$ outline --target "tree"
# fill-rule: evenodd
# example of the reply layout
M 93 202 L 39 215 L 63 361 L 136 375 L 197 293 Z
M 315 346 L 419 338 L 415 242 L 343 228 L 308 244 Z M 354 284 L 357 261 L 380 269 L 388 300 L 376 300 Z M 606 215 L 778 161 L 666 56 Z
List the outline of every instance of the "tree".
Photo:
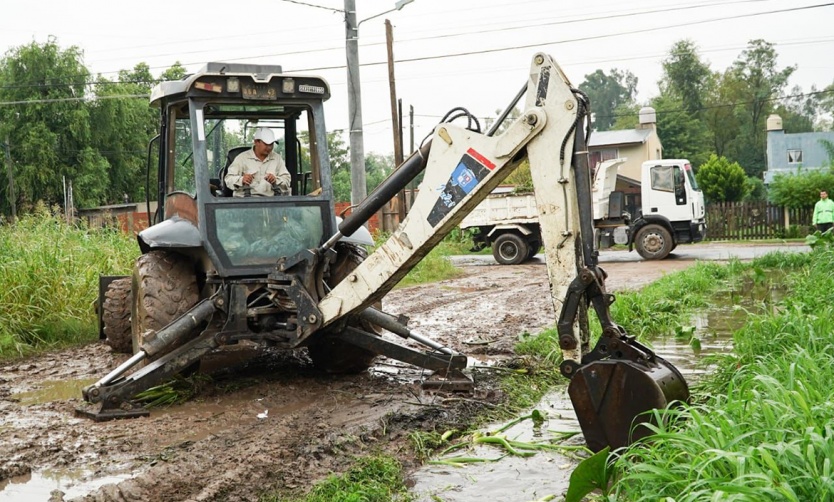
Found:
M 590 100 L 594 128 L 601 131 L 609 130 L 616 120 L 615 110 L 621 105 L 634 103 L 638 78 L 628 71 L 623 71 L 613 68 L 607 76 L 603 70 L 597 70 L 593 73 L 585 76 L 585 80 L 579 85 L 579 89 L 586 93 Z
M 682 40 L 675 43 L 666 59 L 662 62 L 663 74 L 660 83 L 661 94 L 672 96 L 680 101 L 684 110 L 699 117 L 702 115 L 708 91 L 712 84 L 713 75 L 708 65 L 701 60 L 697 52 L 697 46 L 690 40 Z
M 702 121 L 696 116 L 686 111 L 682 103 L 674 96 L 661 95 L 653 100 L 652 104 L 656 111 L 657 121 L 657 132 L 663 146 L 663 157 L 672 159 L 683 158 L 690 160 L 693 166 L 699 166 L 707 161 L 711 153 L 708 130 Z
M 49 204 L 59 204 L 63 199 L 64 181 L 84 177 L 83 168 L 93 165 L 101 167 L 100 161 L 89 154 L 90 138 L 89 111 L 85 103 L 89 73 L 82 63 L 83 52 L 75 46 L 64 49 L 59 47 L 55 38 L 51 36 L 45 44 L 30 43 L 10 50 L 0 63 L 0 101 L 21 102 L 17 105 L 0 107 L 0 137 L 9 137 L 10 151 L 14 164 L 17 201 L 19 206 L 31 205 L 40 199 Z M 96 179 L 86 178 L 82 188 L 75 186 L 75 200 L 93 200 L 107 187 L 107 176 Z
M 789 78 L 796 68 L 791 66 L 781 70 L 777 70 L 777 55 L 771 43 L 758 39 L 749 42 L 748 46 L 728 71 L 728 77 L 737 83 L 739 92 L 736 110 L 741 125 L 740 134 L 728 152 L 729 156 L 745 166 L 747 173 L 752 176 L 760 176 L 765 169 L 765 120 L 774 107 L 773 101 L 783 96 L 783 91 Z
M 747 178 L 742 167 L 737 163 L 731 163 L 726 157 L 719 157 L 713 154 L 705 164 L 701 166 L 696 175 L 696 179 L 708 202 L 730 202 L 741 201 L 746 194 Z
M 805 95 L 800 86 L 794 86 L 789 95 L 779 104 L 775 108 L 774 112 L 780 116 L 782 120 L 784 130 L 790 133 L 810 132 L 814 131 L 814 129 L 819 108 L 819 103 L 816 97 L 816 88 L 812 87 L 810 94 Z

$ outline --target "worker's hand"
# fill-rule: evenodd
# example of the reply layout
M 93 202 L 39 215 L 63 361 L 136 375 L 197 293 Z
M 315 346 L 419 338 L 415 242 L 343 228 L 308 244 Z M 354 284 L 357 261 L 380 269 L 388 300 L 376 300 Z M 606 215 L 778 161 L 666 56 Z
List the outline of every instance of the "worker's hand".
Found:
M 242 179 L 242 184 L 245 185 L 250 185 L 254 179 L 254 175 L 252 174 L 246 173 L 248 174 L 243 174 Z
M 267 173 L 265 177 L 265 180 L 270 184 L 274 184 L 277 180 L 276 176 L 275 175 L 271 173 Z

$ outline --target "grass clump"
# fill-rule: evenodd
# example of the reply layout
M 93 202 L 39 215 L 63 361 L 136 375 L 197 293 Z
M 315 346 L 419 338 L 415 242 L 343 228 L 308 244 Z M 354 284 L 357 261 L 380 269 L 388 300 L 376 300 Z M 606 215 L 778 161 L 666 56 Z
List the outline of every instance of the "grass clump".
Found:
M 4 322 L 0 323 L 0 359 L 27 354 L 37 350 L 95 339 L 97 335 L 94 306 L 98 291 L 98 276 L 104 274 L 123 274 L 129 271 L 137 252 L 134 240 L 118 231 L 103 229 L 92 229 L 82 225 L 67 225 L 61 215 L 40 206 L 34 213 L 22 216 L 12 225 L 0 225 L 0 304 Z
M 316 484 L 307 495 L 299 497 L 287 497 L 275 494 L 268 494 L 261 497 L 259 502 L 387 502 L 396 501 L 407 502 L 412 500 L 407 491 L 402 474 L 402 466 L 395 458 L 380 455 L 358 458 L 354 466 L 343 474 L 330 476 L 323 481 Z
M 834 388 L 829 384 L 834 378 L 834 339 L 831 335 L 834 318 L 834 277 L 830 272 L 834 263 L 834 251 L 829 248 L 816 250 L 807 256 L 805 265 L 788 271 L 792 289 L 777 312 L 753 316 L 734 336 L 734 354 L 720 357 L 718 369 L 697 389 L 696 404 L 679 412 L 684 420 L 673 422 L 673 426 L 660 426 L 654 436 L 625 450 L 617 462 L 618 475 L 613 487 L 613 500 L 664 500 L 667 496 L 677 501 L 696 500 L 834 500 Z

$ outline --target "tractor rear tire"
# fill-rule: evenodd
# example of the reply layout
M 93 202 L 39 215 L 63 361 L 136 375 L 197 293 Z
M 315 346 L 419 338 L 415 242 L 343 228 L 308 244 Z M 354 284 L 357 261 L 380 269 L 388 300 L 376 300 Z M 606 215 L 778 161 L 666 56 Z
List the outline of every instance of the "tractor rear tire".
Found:
M 150 331 L 157 331 L 171 322 L 193 307 L 199 298 L 195 271 L 191 263 L 179 254 L 166 251 L 152 251 L 138 258 L 135 264 L 132 280 L 131 322 L 132 332 L 133 354 L 137 353 L 145 341 L 145 335 Z M 188 340 L 183 340 L 178 344 L 174 344 L 163 353 L 157 354 L 149 360 L 158 358 Z
M 660 260 L 664 259 L 670 254 L 673 244 L 672 236 L 668 230 L 662 226 L 655 224 L 650 224 L 641 228 L 637 233 L 634 241 L 637 252 L 646 260 Z
M 334 374 L 358 374 L 368 370 L 372 366 L 377 354 L 344 341 L 340 337 L 340 331 L 326 330 L 320 333 L 313 334 L 307 346 L 309 355 L 315 367 L 327 373 Z M 365 249 L 359 246 L 346 243 L 339 243 L 336 248 L 337 252 L 337 258 L 331 270 L 331 274 L 327 282 L 330 287 L 334 287 L 351 273 L 367 256 Z M 356 319 L 348 321 L 348 326 L 354 327 L 370 333 L 381 335 L 381 329 L 369 323 Z M 377 302 L 374 307 L 381 308 L 381 302 Z
M 528 259 L 529 251 L 528 243 L 521 236 L 511 233 L 504 233 L 497 238 L 493 244 L 493 255 L 496 261 L 503 265 L 517 265 Z
M 111 281 L 105 293 L 105 299 L 102 306 L 102 315 L 103 331 L 106 337 L 105 343 L 110 346 L 113 352 L 131 354 L 132 350 L 132 342 L 130 317 L 131 311 L 131 277 L 125 277 Z

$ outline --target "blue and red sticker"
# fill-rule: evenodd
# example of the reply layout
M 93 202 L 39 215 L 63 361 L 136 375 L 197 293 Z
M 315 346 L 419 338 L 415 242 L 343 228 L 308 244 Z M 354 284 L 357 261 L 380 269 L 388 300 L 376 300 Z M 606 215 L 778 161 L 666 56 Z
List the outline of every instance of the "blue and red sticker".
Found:
M 433 208 L 429 214 L 427 220 L 434 227 L 497 166 L 494 163 L 470 147 L 462 157 L 443 188 Z

